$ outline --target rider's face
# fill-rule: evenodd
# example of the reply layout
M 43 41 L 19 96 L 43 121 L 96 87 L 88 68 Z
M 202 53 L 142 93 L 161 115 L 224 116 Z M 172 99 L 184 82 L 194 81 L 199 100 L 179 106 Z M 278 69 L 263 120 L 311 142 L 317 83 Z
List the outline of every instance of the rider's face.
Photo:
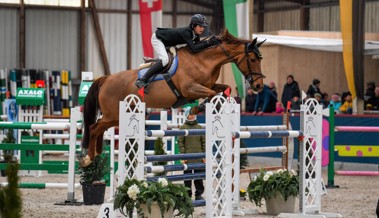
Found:
M 200 35 L 204 32 L 205 27 L 204 27 L 200 25 L 196 25 L 196 27 L 194 29 L 195 34 Z

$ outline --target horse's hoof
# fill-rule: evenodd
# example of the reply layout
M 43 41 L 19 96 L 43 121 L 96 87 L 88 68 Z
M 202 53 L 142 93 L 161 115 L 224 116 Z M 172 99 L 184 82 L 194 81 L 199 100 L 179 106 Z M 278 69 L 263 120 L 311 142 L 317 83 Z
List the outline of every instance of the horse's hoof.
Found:
M 79 163 L 81 167 L 86 167 L 92 163 L 92 162 L 89 157 L 87 154 L 82 160 L 81 159 Z

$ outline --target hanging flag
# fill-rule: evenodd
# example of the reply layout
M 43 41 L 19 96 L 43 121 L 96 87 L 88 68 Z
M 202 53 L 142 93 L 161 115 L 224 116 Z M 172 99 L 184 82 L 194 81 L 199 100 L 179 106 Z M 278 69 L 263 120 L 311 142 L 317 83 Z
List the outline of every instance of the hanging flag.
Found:
M 225 24 L 231 34 L 237 37 L 246 39 L 250 39 L 249 32 L 249 0 L 223 0 Z M 235 64 L 232 64 L 232 68 L 234 77 L 239 94 L 242 99 L 245 95 L 245 81 L 240 72 Z
M 352 95 L 352 97 L 356 102 L 356 98 L 363 99 L 364 91 L 364 61 L 363 57 L 364 47 L 364 22 L 365 0 L 340 0 L 340 11 L 341 29 L 343 44 L 343 53 L 344 67 L 349 89 Z M 353 106 L 353 108 L 357 108 Z
M 140 16 L 141 33 L 142 37 L 142 42 L 144 54 L 144 56 L 150 57 L 154 57 L 154 53 L 153 48 L 151 42 L 151 37 L 152 35 L 155 31 L 157 27 L 161 27 L 162 25 L 162 0 L 139 0 Z

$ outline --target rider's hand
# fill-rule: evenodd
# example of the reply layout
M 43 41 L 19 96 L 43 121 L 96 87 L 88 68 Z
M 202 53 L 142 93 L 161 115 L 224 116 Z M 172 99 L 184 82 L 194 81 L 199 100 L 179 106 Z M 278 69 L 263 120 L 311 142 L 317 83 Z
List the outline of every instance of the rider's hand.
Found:
M 221 39 L 220 39 L 216 37 L 213 37 L 209 39 L 208 42 L 210 45 L 217 45 L 221 44 Z

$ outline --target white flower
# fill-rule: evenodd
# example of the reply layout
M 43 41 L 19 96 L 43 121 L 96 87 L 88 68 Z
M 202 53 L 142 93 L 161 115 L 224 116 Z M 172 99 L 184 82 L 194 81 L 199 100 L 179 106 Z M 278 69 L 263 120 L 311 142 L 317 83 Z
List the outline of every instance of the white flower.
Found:
M 160 178 L 159 177 L 158 182 L 162 184 L 163 187 L 166 187 L 168 185 L 168 181 L 164 178 Z
M 291 172 L 292 175 L 296 176 L 297 175 L 296 171 L 292 169 Z
M 267 173 L 266 174 L 270 176 L 274 174 L 273 173 L 272 171 L 267 171 Z
M 143 187 L 147 188 L 148 187 L 148 183 L 147 182 L 143 182 L 142 185 Z
M 138 199 L 137 198 L 138 193 L 140 193 L 140 191 L 137 185 L 135 184 L 130 187 L 128 189 L 127 193 L 130 198 L 134 200 Z
M 253 178 L 253 181 L 258 180 L 256 179 L 258 178 L 256 174 Z
M 278 168 L 277 173 L 281 173 L 285 171 L 283 169 L 279 169 Z
M 268 174 L 266 174 L 263 178 L 264 181 L 267 181 L 269 179 L 270 175 Z

